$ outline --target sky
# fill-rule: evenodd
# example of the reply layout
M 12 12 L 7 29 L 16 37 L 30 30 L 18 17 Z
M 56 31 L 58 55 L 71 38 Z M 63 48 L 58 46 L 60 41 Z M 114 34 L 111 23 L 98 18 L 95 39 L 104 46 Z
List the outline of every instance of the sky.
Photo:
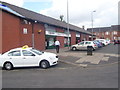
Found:
M 92 15 L 93 17 L 93 27 L 109 27 L 112 25 L 118 25 L 118 4 L 119 0 L 68 0 L 69 9 L 68 7 L 69 13 L 69 23 L 77 26 L 82 28 L 82 26 L 85 26 L 85 29 L 90 28 L 92 27 Z M 60 15 L 63 15 L 64 17 L 64 21 L 68 22 L 67 21 L 67 0 L 1 0 L 15 5 L 21 7 L 28 9 L 41 14 L 52 17 L 53 18 L 61 20 L 60 19 Z M 92 12 L 95 11 L 97 12 Z

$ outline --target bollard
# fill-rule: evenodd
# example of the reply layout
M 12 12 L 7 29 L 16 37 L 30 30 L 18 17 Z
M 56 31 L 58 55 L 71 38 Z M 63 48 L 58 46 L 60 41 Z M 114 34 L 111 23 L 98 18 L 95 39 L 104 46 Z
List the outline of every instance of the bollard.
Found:
M 93 47 L 91 46 L 87 46 L 87 55 L 91 55 L 92 56 Z

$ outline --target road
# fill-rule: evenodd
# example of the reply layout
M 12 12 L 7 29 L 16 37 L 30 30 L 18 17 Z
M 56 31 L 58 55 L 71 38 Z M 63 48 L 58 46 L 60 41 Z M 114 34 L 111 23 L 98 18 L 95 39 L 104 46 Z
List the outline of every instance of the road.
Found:
M 85 54 L 87 52 L 83 51 L 67 51 L 65 52 L 70 54 L 68 55 L 70 56 L 62 56 L 62 54 L 59 54 L 60 58 L 60 61 L 58 65 L 50 68 L 48 69 L 32 68 L 21 68 L 15 69 L 11 71 L 7 71 L 3 70 L 2 73 L 2 87 L 5 88 L 118 88 L 118 57 L 112 56 L 110 55 L 114 55 L 118 53 L 118 48 L 119 46 L 110 45 L 105 47 L 104 47 L 101 49 L 94 52 L 95 53 L 102 53 L 107 54 L 107 58 L 109 55 L 109 60 L 107 61 L 101 61 L 97 64 L 93 64 L 89 63 L 87 65 L 89 66 L 85 67 L 82 67 L 78 64 L 72 61 L 77 61 L 80 59 L 79 57 L 71 56 L 72 54 L 69 53 L 74 53 L 74 55 L 77 55 L 77 53 L 81 53 Z M 72 63 L 66 63 L 64 62 L 69 62 L 68 61 Z M 70 64 L 73 63 L 75 64 Z

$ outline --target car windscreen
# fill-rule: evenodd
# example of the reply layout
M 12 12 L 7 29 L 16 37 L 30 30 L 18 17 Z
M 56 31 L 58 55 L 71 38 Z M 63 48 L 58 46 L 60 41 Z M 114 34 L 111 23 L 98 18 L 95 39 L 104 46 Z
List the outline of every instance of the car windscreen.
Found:
M 31 51 L 39 55 L 43 54 L 44 53 L 40 51 L 35 49 L 31 49 Z

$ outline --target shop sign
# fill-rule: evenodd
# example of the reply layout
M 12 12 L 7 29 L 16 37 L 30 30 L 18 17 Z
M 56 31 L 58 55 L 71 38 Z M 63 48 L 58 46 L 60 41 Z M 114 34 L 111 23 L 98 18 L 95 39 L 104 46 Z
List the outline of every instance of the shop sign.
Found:
M 80 33 L 76 33 L 76 37 L 80 37 Z
M 56 32 L 54 32 L 46 31 L 46 35 L 58 36 L 62 36 L 67 37 L 68 35 L 64 33 Z M 71 37 L 70 33 L 69 36 L 70 37 Z

